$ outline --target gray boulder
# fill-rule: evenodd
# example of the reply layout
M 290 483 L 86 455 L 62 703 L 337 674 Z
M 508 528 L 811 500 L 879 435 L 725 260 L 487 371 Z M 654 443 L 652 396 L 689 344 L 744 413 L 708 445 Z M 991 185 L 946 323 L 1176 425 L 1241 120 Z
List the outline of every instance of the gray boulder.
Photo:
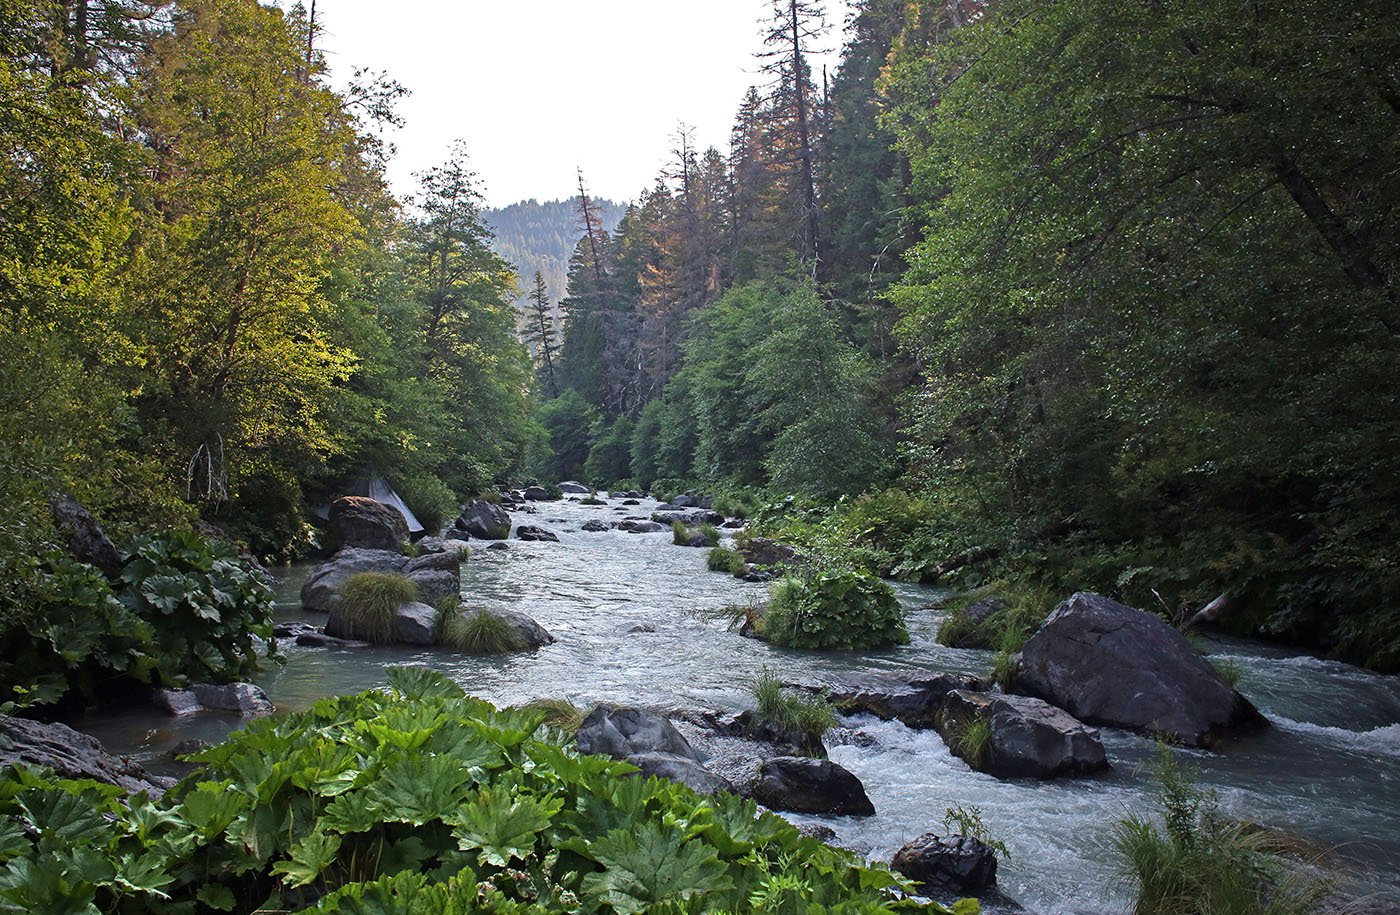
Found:
M 461 616 L 466 617 L 479 613 L 487 613 L 504 622 L 512 632 L 516 650 L 531 650 L 556 642 L 555 638 L 533 618 L 521 612 L 507 609 L 496 609 L 478 608 L 462 611 Z
M 685 738 L 666 718 L 643 709 L 602 704 L 592 711 L 576 732 L 576 742 L 581 752 L 607 755 L 621 759 L 644 753 L 664 753 L 702 763 L 702 759 Z
M 437 643 L 438 629 L 437 625 L 438 613 L 434 606 L 421 602 L 412 602 L 396 608 L 394 619 L 396 641 L 401 644 L 416 645 L 433 645 Z
M 440 554 L 451 554 L 457 557 L 459 561 L 463 561 L 470 555 L 470 545 L 466 540 L 449 537 L 445 538 L 429 536 L 421 539 L 415 543 L 419 555 Z
M 506 543 L 502 542 L 494 542 L 485 548 L 489 551 L 506 551 L 510 549 Z
M 207 712 L 232 712 L 246 718 L 271 714 L 275 709 L 264 691 L 253 684 L 240 682 L 227 684 L 194 684 L 185 689 L 159 688 L 153 691 L 152 700 L 158 707 L 175 716 L 182 716 Z
M 522 495 L 525 500 L 530 501 L 547 501 L 551 499 L 550 493 L 541 487 L 537 486 L 528 486 L 523 491 Z
M 403 575 L 418 585 L 420 601 L 432 603 L 446 596 L 460 592 L 460 555 L 450 552 L 432 553 L 410 559 L 400 553 L 381 550 L 346 548 L 338 552 L 309 575 L 301 587 L 301 601 L 305 609 L 328 613 L 335 609 L 340 588 L 350 576 L 360 572 L 377 572 Z
M 958 689 L 947 695 L 937 728 L 953 752 L 974 768 L 1000 778 L 1028 777 L 1046 779 L 1064 775 L 1083 775 L 1102 771 L 1109 767 L 1099 734 L 1067 713 L 1037 698 L 976 692 Z M 979 718 L 989 722 L 990 738 L 978 757 L 970 759 L 958 737 L 960 731 Z
M 612 529 L 616 524 L 596 519 L 591 519 L 583 523 L 581 529 L 586 532 L 604 532 Z
M 62 535 L 71 556 L 78 561 L 94 566 L 110 577 L 116 577 L 121 569 L 122 563 L 118 552 L 99 524 L 89 511 L 70 495 L 55 492 L 49 495 L 50 512 L 58 532 Z
M 637 520 L 625 520 L 617 525 L 617 529 L 623 531 L 630 533 L 655 533 L 663 531 L 667 529 L 667 527 L 653 521 Z
M 509 536 L 511 525 L 511 517 L 501 506 L 482 500 L 475 500 L 465 505 L 455 523 L 455 528 L 466 533 L 472 537 L 485 540 L 503 540 Z
M 935 727 L 947 696 L 956 689 L 979 689 L 983 686 L 977 679 L 930 671 L 911 671 L 864 674 L 850 674 L 800 682 L 793 685 L 811 692 L 825 693 L 829 701 L 845 714 L 868 713 L 884 720 L 897 720 L 912 728 L 919 729 Z
M 546 529 L 533 526 L 523 525 L 516 529 L 516 537 L 523 541 L 550 542 L 559 542 L 558 536 L 554 533 Z
M 758 779 L 752 790 L 752 798 L 770 809 L 815 814 L 867 816 L 876 812 L 858 777 L 830 760 L 788 756 L 767 759 L 760 766 Z
M 0 716 L 0 768 L 16 765 L 43 767 L 50 769 L 59 777 L 67 779 L 91 779 L 120 787 L 130 793 L 145 791 L 152 797 L 157 797 L 174 784 L 174 779 L 154 775 L 127 758 L 117 756 L 107 751 L 98 740 L 60 723 L 44 723 L 11 716 Z
M 576 481 L 566 481 L 559 484 L 559 488 L 562 493 L 569 494 L 589 494 L 593 491 L 588 487 Z
M 637 766 L 645 776 L 653 776 L 684 784 L 699 794 L 714 794 L 720 792 L 733 792 L 733 785 L 725 778 L 711 771 L 703 764 L 681 756 L 660 752 L 639 753 L 627 757 L 627 761 Z
M 951 647 L 960 648 L 993 649 L 999 636 L 990 622 L 993 617 L 1005 609 L 1007 605 L 1003 599 L 992 596 L 977 601 L 963 608 L 959 613 L 967 625 L 956 630 L 944 643 Z
M 914 881 L 922 894 L 938 897 L 977 895 L 994 886 L 996 881 L 997 861 L 993 850 L 976 838 L 959 836 L 940 836 L 930 833 L 911 841 L 896 852 L 891 864 L 892 869 Z
M 391 551 L 398 551 L 409 539 L 409 530 L 404 516 L 398 509 L 367 497 L 344 496 L 331 503 L 329 515 L 328 547 L 337 550 L 346 546 Z
M 1060 604 L 1023 647 L 1014 680 L 1018 691 L 1042 698 L 1086 722 L 1154 734 L 1191 746 L 1206 746 L 1228 733 L 1265 726 L 1266 721 L 1179 632 L 1156 617 L 1096 594 L 1079 592 Z
M 790 563 L 796 559 L 796 551 L 792 548 L 767 538 L 758 538 L 754 537 L 738 545 L 739 552 L 743 555 L 746 562 L 751 565 L 766 566 Z
M 677 522 L 687 525 L 711 524 L 718 525 L 725 521 L 724 515 L 705 509 L 692 509 L 690 510 L 656 510 L 651 516 L 651 520 L 668 526 Z

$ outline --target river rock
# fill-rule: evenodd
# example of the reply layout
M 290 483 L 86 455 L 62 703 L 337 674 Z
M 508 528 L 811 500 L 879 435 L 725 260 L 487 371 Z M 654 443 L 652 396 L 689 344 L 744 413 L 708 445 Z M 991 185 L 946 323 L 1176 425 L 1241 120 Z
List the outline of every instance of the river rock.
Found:
M 961 610 L 959 615 L 965 620 L 968 625 L 960 628 L 946 643 L 949 647 L 960 648 L 991 649 L 996 647 L 995 642 L 999 636 L 987 624 L 992 617 L 1006 608 L 1006 601 L 996 596 L 991 596 L 972 603 Z
M 276 710 L 264 691 L 253 684 L 240 682 L 225 684 L 194 684 L 185 689 L 159 688 L 152 692 L 152 702 L 169 714 L 179 717 L 206 712 L 232 712 L 246 718 L 264 716 Z
M 712 794 L 720 792 L 733 792 L 734 788 L 728 780 L 713 772 L 701 763 L 679 756 L 667 753 L 654 752 L 636 754 L 626 757 L 627 761 L 639 767 L 644 776 L 655 776 L 686 785 L 696 792 L 702 794 Z
M 516 537 L 523 541 L 552 542 L 559 542 L 558 536 L 554 533 L 546 529 L 527 525 L 522 525 L 516 529 Z
M 892 869 L 914 881 L 922 894 L 939 897 L 977 895 L 995 885 L 997 866 L 996 854 L 987 845 L 974 837 L 944 836 L 928 833 L 904 845 L 895 855 L 891 864 Z
M 409 539 L 409 530 L 403 514 L 396 508 L 367 497 L 355 496 L 343 496 L 330 503 L 327 546 L 334 551 L 344 547 L 355 547 L 391 551 L 398 551 Z
M 591 519 L 583 523 L 581 530 L 588 532 L 604 532 L 612 529 L 616 524 L 596 519 Z
M 791 563 L 796 559 L 796 551 L 790 547 L 767 538 L 759 538 L 755 537 L 738 544 L 737 548 L 749 565 L 770 566 Z
M 938 731 L 952 751 L 976 769 L 1000 778 L 1028 777 L 1046 779 L 1064 775 L 1082 775 L 1102 771 L 1109 767 L 1098 733 L 1067 713 L 1033 697 L 976 692 L 960 689 L 947 694 L 938 723 Z M 990 724 L 990 738 L 981 758 L 971 759 L 962 753 L 956 734 L 979 716 Z
M 420 556 L 425 555 L 450 554 L 454 556 L 460 561 L 464 561 L 470 555 L 470 544 L 464 539 L 434 537 L 430 536 L 418 540 L 415 545 Z
M 623 506 L 635 506 L 641 504 L 638 498 L 630 497 L 623 500 L 620 504 Z
M 395 638 L 398 643 L 412 645 L 433 645 L 437 643 L 438 629 L 438 613 L 434 606 L 421 602 L 411 602 L 396 608 L 394 616 Z
M 152 774 L 128 758 L 116 756 L 105 749 L 98 740 L 60 723 L 44 723 L 11 716 L 0 716 L 0 768 L 16 765 L 46 767 L 63 779 L 91 779 L 120 787 L 130 793 L 145 791 L 152 797 L 157 797 L 174 784 L 176 780 Z
M 616 706 L 604 703 L 596 707 L 583 722 L 576 733 L 576 742 L 581 752 L 607 755 L 617 758 L 626 758 L 635 754 L 659 752 L 686 758 L 698 763 L 703 762 L 700 756 L 665 717 L 639 708 Z
M 1060 604 L 1022 648 L 1015 679 L 1017 690 L 1046 700 L 1083 721 L 1158 735 L 1191 746 L 1205 746 L 1229 732 L 1265 726 L 1265 720 L 1180 633 L 1155 616 L 1092 593 L 1079 592 Z
M 689 529 L 686 533 L 681 541 L 675 545 L 688 547 L 709 548 L 716 546 L 718 542 L 717 538 L 711 536 L 700 530 Z
M 668 526 L 678 522 L 691 526 L 703 524 L 720 524 L 724 522 L 724 516 L 716 512 L 703 509 L 694 509 L 692 510 L 658 510 L 652 513 L 651 520 Z
M 303 607 L 309 610 L 328 613 L 335 609 L 340 588 L 352 574 L 369 571 L 403 575 L 418 585 L 420 601 L 434 603 L 441 598 L 460 592 L 460 557 L 452 553 L 437 553 L 411 558 L 389 551 L 352 548 L 345 548 L 338 552 L 309 575 L 303 584 L 300 594 Z
M 516 643 L 520 646 L 518 650 L 533 650 L 549 644 L 553 644 L 556 640 L 548 631 L 534 619 L 525 613 L 508 609 L 481 609 L 473 612 L 488 612 L 505 622 L 514 634 Z
M 629 520 L 620 521 L 616 529 L 630 533 L 656 533 L 668 529 L 664 526 L 655 522 L 643 520 Z
M 342 639 L 327 635 L 322 628 L 307 623 L 293 622 L 286 622 L 275 625 L 274 638 L 288 640 L 302 647 L 349 648 L 369 647 L 369 643 L 361 641 Z
M 501 542 L 493 542 L 485 548 L 489 551 L 506 551 L 510 549 L 507 543 Z
M 792 685 L 811 692 L 825 693 L 829 701 L 839 710 L 847 714 L 868 713 L 884 720 L 899 720 L 909 728 L 935 728 L 946 697 L 955 689 L 982 689 L 982 683 L 975 678 L 930 671 L 910 671 L 863 674 L 849 674 L 799 682 Z
M 551 500 L 551 496 L 549 492 L 541 487 L 537 486 L 528 486 L 523 490 L 522 495 L 525 500 L 532 501 L 547 501 Z
M 860 781 L 855 775 L 830 760 L 787 756 L 765 760 L 760 766 L 758 779 L 753 788 L 752 798 L 770 809 L 815 814 L 867 816 L 875 814 L 875 810 Z
M 455 523 L 455 528 L 477 539 L 488 540 L 503 540 L 509 536 L 511 525 L 510 515 L 499 505 L 482 500 L 474 500 L 463 507 L 462 511 Z
M 72 496 L 56 492 L 49 495 L 49 509 L 56 528 L 63 538 L 71 556 L 79 562 L 90 564 L 110 577 L 116 577 L 121 569 L 122 563 L 119 553 L 92 514 Z
M 562 493 L 571 494 L 589 494 L 593 491 L 588 487 L 576 481 L 567 481 L 559 483 L 559 488 Z

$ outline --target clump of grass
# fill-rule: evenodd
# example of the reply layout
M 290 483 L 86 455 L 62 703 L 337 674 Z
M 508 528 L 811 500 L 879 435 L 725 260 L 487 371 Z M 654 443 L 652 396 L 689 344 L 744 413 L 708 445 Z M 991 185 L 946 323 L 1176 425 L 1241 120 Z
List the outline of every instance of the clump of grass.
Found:
M 545 713 L 543 724 L 553 727 L 571 734 L 576 732 L 586 717 L 586 713 L 569 700 L 561 697 L 543 697 L 526 702 L 521 708 L 526 710 L 541 711 Z
M 954 722 L 950 725 L 948 742 L 951 750 L 974 768 L 979 768 L 984 764 L 991 745 L 991 724 L 982 714 L 977 714 Z
M 448 616 L 442 628 L 441 642 L 456 650 L 471 654 L 499 654 L 519 650 L 524 646 L 519 636 L 505 620 L 486 609 L 482 608 Z
M 592 491 L 585 497 L 578 501 L 583 505 L 594 506 L 605 505 L 606 501 L 598 497 L 596 491 Z
M 686 545 L 689 537 L 689 531 L 685 524 L 677 520 L 672 523 L 673 537 L 673 545 Z
M 1160 821 L 1133 815 L 1121 820 L 1113 830 L 1113 843 L 1122 877 L 1137 887 L 1134 915 L 1303 915 L 1317 911 L 1328 890 L 1325 882 L 1305 877 L 1279 854 L 1286 847 L 1275 838 L 1221 814 L 1215 793 L 1195 786 L 1191 771 L 1178 766 L 1170 750 L 1164 747 L 1156 768 Z
M 747 626 L 761 628 L 764 616 L 764 609 L 762 604 L 757 602 L 728 604 L 718 608 L 706 608 L 695 611 L 704 617 L 725 623 L 727 628 L 731 630 L 739 629 Z
M 778 678 L 765 667 L 759 678 L 753 683 L 752 690 L 756 702 L 755 717 L 760 723 L 766 723 L 781 731 L 799 734 L 811 740 L 819 740 L 824 732 L 838 723 L 837 713 L 824 696 L 801 694 L 784 688 Z
M 741 566 L 744 560 L 736 552 L 720 546 L 714 546 L 707 555 L 707 565 L 710 571 L 733 573 L 736 558 Z
M 980 630 L 980 626 L 972 621 L 966 614 L 964 607 L 955 607 L 940 624 L 935 637 L 937 642 L 943 645 L 957 646 L 975 637 Z
M 419 589 L 415 583 L 403 576 L 390 573 L 374 572 L 360 572 L 349 576 L 341 586 L 338 594 L 339 608 L 345 617 L 350 631 L 355 637 L 377 644 L 389 644 L 395 640 L 395 611 L 401 606 L 419 599 Z
M 1224 681 L 1232 687 L 1237 687 L 1243 670 L 1236 659 L 1227 657 L 1209 659 Z
M 1047 586 L 1021 581 L 999 581 L 947 601 L 948 615 L 940 626 L 935 638 L 942 644 L 963 647 L 992 647 L 1005 648 L 1015 653 L 1059 602 L 1055 592 Z M 966 615 L 966 610 L 974 604 L 994 595 L 1006 605 L 980 622 L 975 622 Z
M 947 808 L 943 819 L 944 827 L 951 832 L 955 830 L 964 838 L 973 838 L 981 842 L 1004 860 L 1010 861 L 1009 851 L 1004 842 L 995 838 L 983 821 L 980 808 L 975 805 L 966 805 L 956 804 L 952 807 Z

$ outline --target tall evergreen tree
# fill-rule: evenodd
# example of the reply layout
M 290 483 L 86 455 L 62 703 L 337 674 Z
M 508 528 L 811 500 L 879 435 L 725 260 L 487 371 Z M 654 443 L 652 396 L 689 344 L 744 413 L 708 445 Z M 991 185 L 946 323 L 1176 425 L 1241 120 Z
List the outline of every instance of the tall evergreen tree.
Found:
M 547 396 L 551 398 L 557 397 L 559 392 L 554 364 L 556 344 L 554 323 L 550 310 L 550 300 L 542 272 L 536 271 L 528 300 L 531 306 L 524 337 L 540 365 L 536 373 L 541 375 Z

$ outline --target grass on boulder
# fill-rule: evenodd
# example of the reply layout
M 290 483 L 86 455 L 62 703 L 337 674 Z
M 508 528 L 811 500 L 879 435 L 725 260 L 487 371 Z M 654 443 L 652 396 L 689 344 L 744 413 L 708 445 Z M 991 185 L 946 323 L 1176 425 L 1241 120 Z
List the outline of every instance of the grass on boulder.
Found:
M 522 649 L 524 645 L 519 635 L 504 619 L 488 610 L 483 608 L 451 615 L 443 622 L 441 644 L 462 652 L 481 655 L 506 653 Z
M 560 697 L 543 697 L 529 701 L 519 707 L 523 710 L 545 712 L 543 723 L 570 734 L 576 733 L 586 717 L 586 713 L 568 699 Z
M 368 571 L 352 574 L 340 587 L 338 597 L 340 611 L 344 614 L 349 628 L 355 637 L 377 644 L 391 644 L 395 639 L 395 611 L 403 605 L 417 600 L 419 596 L 418 585 L 405 577 L 398 574 Z
M 824 696 L 802 694 L 786 689 L 772 672 L 765 668 L 759 678 L 753 683 L 752 690 L 756 702 L 755 717 L 760 721 L 770 724 L 780 731 L 794 732 L 818 741 L 824 732 L 838 723 L 837 713 Z

